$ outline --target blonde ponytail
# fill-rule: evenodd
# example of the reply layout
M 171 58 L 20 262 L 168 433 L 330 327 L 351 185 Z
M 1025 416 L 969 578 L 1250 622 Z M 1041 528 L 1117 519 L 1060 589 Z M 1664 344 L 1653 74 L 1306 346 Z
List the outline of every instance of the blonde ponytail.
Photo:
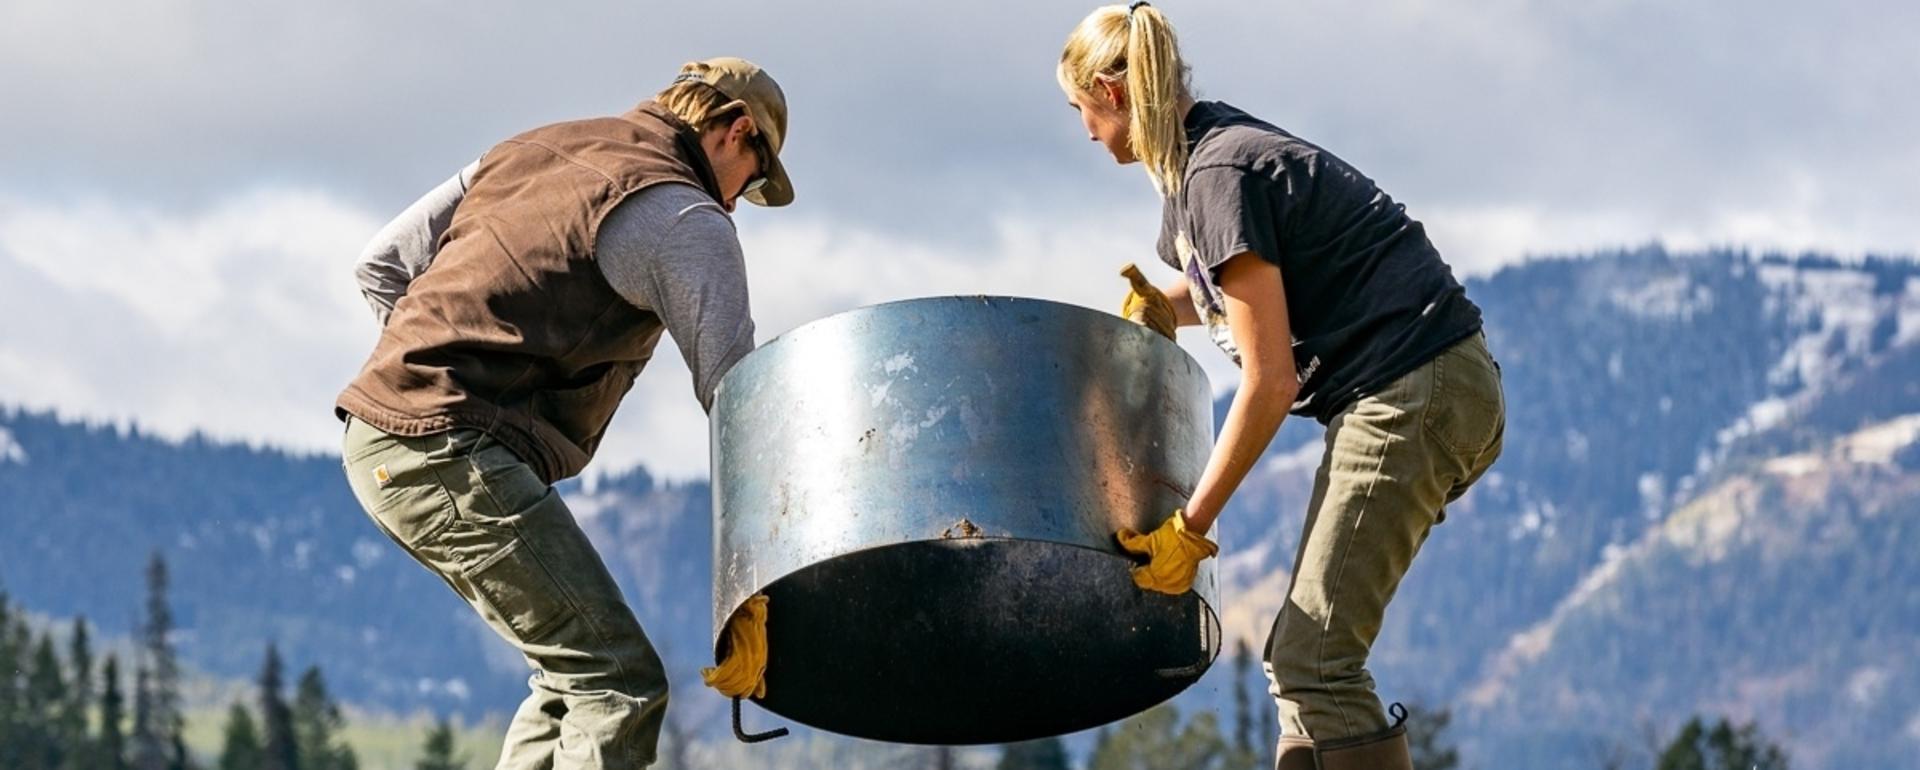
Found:
M 1143 2 L 1129 6 L 1114 5 L 1099 7 L 1084 19 L 1067 39 L 1057 75 L 1063 87 L 1090 94 L 1099 80 L 1123 79 L 1128 97 L 1129 121 L 1129 149 L 1144 165 L 1157 190 L 1168 196 L 1180 191 L 1189 153 L 1184 133 L 1182 109 L 1189 99 L 1188 70 L 1180 55 L 1174 30 L 1156 8 Z

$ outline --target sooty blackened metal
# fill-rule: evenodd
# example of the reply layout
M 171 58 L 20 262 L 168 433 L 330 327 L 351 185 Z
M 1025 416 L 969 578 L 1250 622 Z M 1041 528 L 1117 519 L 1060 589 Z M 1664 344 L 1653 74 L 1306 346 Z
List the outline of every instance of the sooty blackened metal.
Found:
M 1121 526 L 1149 530 L 1182 504 L 1203 469 L 1212 438 L 1210 390 L 1197 364 L 1175 345 L 1118 317 L 1056 302 L 996 297 L 952 297 L 905 301 L 855 310 L 802 326 L 748 355 L 725 377 L 712 412 L 715 512 L 714 639 L 733 610 L 756 592 L 769 595 L 769 664 L 763 708 L 813 727 L 871 739 L 936 745 L 1011 742 L 1087 728 L 1130 715 L 1170 697 L 1198 679 L 1218 653 L 1217 591 L 1211 561 L 1204 563 L 1194 591 L 1176 598 L 1137 590 L 1112 536 Z

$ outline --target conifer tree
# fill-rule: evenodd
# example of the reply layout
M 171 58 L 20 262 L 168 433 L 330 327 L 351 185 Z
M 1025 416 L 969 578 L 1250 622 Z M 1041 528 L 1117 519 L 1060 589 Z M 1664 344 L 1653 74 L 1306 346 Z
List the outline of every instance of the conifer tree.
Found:
M 1407 735 L 1411 757 L 1415 766 L 1424 770 L 1453 770 L 1459 766 L 1459 753 L 1443 736 L 1452 721 L 1451 709 L 1443 707 L 1431 709 L 1416 703 L 1408 705 Z
M 68 663 L 71 670 L 66 699 L 61 706 L 58 731 L 60 743 L 68 750 L 64 766 L 70 770 L 83 770 L 91 766 L 94 746 L 89 734 L 88 724 L 93 703 L 93 660 L 87 624 L 83 617 L 75 619 L 69 639 Z
M 142 630 L 142 640 L 151 676 L 149 696 L 149 745 L 141 747 L 142 752 L 150 749 L 155 753 L 142 755 L 151 762 L 153 757 L 158 757 L 156 766 L 138 765 L 141 770 L 188 770 L 189 763 L 184 744 L 184 721 L 179 693 L 180 677 L 177 655 L 172 644 L 173 619 L 167 596 L 169 585 L 169 572 L 164 558 L 156 550 L 151 557 L 146 574 L 148 589 L 145 624 Z
M 1005 745 L 995 770 L 1069 770 L 1071 765 L 1064 742 L 1058 736 Z
M 151 677 L 144 663 L 136 666 L 131 752 L 129 763 L 133 770 L 166 770 L 166 745 L 155 730 Z
M 1202 711 L 1182 727 L 1178 710 L 1170 704 L 1162 704 L 1128 719 L 1113 731 L 1103 730 L 1087 765 L 1088 770 L 1160 770 L 1164 768 L 1182 768 L 1188 770 L 1219 770 L 1227 765 L 1230 751 L 1227 741 L 1220 735 L 1215 714 Z
M 264 770 L 301 770 L 291 711 L 282 694 L 282 663 L 275 645 L 269 643 L 259 683 L 260 689 L 264 757 L 260 767 Z
M 1736 728 L 1723 718 L 1710 727 L 1698 716 L 1690 719 L 1659 756 L 1656 770 L 1788 770 L 1788 760 L 1783 751 L 1759 734 L 1757 726 L 1751 723 Z
M 264 761 L 264 751 L 257 728 L 251 714 L 241 702 L 235 702 L 230 709 L 224 733 L 223 747 L 219 759 L 218 770 L 260 770 Z
M 62 764 L 65 754 L 59 727 L 59 719 L 64 711 L 68 696 L 67 687 L 51 636 L 43 634 L 38 639 L 27 675 L 27 729 L 30 747 L 27 753 L 28 767 L 57 768 Z
M 108 654 L 102 668 L 102 687 L 100 701 L 100 725 L 99 738 L 96 744 L 95 760 L 91 766 L 96 770 L 127 770 L 126 739 L 123 731 L 124 711 L 124 697 L 120 686 L 119 665 L 116 656 Z
M 330 697 L 318 666 L 311 666 L 303 674 L 298 682 L 291 712 L 300 770 L 357 770 L 357 760 L 351 749 L 340 742 L 338 737 L 344 728 L 344 720 L 339 707 Z
M 8 596 L 0 592 L 0 767 L 13 767 L 23 765 L 25 760 L 20 754 L 26 738 L 23 712 L 25 707 L 24 683 L 19 674 L 25 669 L 26 650 L 18 640 L 15 631 L 15 619 Z
M 465 758 L 456 756 L 454 749 L 454 738 L 450 722 L 442 716 L 427 736 L 422 758 L 415 764 L 415 770 L 465 770 Z
M 1254 738 L 1253 700 L 1249 690 L 1252 673 L 1252 655 L 1247 641 L 1243 638 L 1236 641 L 1232 668 L 1234 677 L 1234 725 L 1232 766 L 1252 770 L 1260 766 L 1259 756 L 1256 752 Z

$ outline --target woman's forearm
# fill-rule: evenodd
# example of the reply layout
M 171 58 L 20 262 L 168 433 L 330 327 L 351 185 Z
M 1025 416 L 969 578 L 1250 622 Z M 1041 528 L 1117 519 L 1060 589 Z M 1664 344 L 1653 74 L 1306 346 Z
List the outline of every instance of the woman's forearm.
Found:
M 1265 451 L 1301 388 L 1294 366 L 1283 279 L 1277 266 L 1252 253 L 1242 253 L 1227 260 L 1220 269 L 1220 286 L 1231 332 L 1240 354 L 1241 381 L 1205 471 L 1186 508 L 1186 524 L 1190 530 L 1203 533 L 1210 529 L 1228 500 Z
M 1178 281 L 1163 291 L 1172 305 L 1178 326 L 1194 326 L 1202 323 L 1191 299 L 1189 285 L 1184 275 Z
M 1261 457 L 1287 415 L 1298 389 L 1297 381 L 1283 375 L 1276 381 L 1265 383 L 1243 382 L 1233 400 L 1206 468 L 1186 507 L 1186 522 L 1189 530 L 1204 534 L 1209 531 L 1228 500 Z

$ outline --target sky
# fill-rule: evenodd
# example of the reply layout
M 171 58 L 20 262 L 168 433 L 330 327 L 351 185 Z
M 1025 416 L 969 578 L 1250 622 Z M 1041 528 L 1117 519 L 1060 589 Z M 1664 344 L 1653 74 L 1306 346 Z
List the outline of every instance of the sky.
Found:
M 839 310 L 906 297 L 984 293 L 1032 296 L 1113 310 L 1124 291 L 1118 265 L 1151 262 L 1159 202 L 1140 167 L 1120 167 L 1087 137 L 1052 76 L 1065 35 L 1093 5 L 1082 3 L 727 2 L 703 3 L 433 1 L 264 3 L 227 0 L 8 0 L 0 5 L 0 405 L 126 424 L 175 438 L 195 433 L 306 452 L 338 451 L 331 401 L 369 353 L 378 329 L 351 279 L 354 259 L 381 223 L 499 140 L 542 123 L 621 112 L 666 84 L 682 62 L 726 54 L 755 59 L 781 82 L 792 109 L 785 160 L 799 196 L 792 207 L 738 213 L 760 341 Z M 1920 254 L 1919 4 L 1886 0 L 1828 3 L 1749 1 L 1218 2 L 1167 0 L 1199 97 L 1229 101 L 1322 146 L 1363 170 L 1421 220 L 1457 273 L 1472 278 L 1539 256 L 1645 244 L 1904 256 Z M 706 423 L 678 355 L 665 342 L 622 408 L 590 474 L 643 466 L 672 479 L 706 474 Z M 1221 389 L 1235 382 L 1231 365 L 1193 331 L 1182 339 Z

